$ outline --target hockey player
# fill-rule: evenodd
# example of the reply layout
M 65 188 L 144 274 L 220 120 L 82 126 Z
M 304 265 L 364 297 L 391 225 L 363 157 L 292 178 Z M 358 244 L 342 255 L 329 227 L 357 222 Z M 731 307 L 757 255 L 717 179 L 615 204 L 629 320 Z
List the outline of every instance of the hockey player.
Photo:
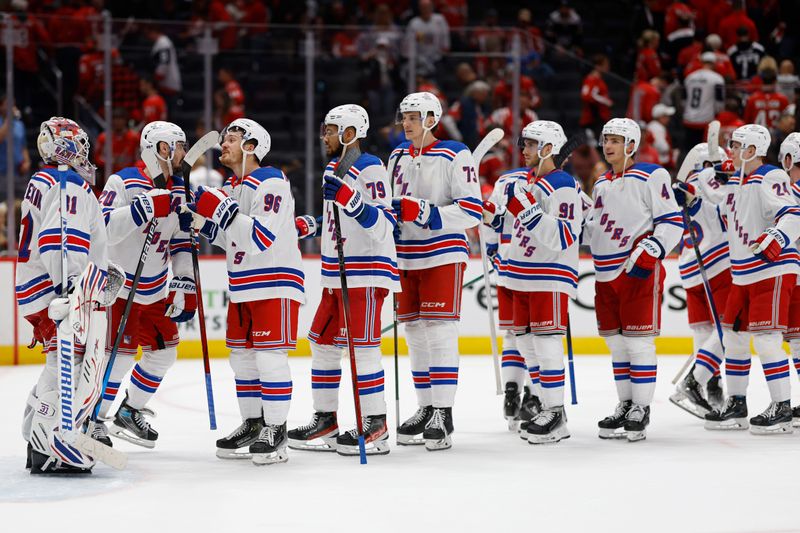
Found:
M 212 243 L 226 250 L 230 299 L 227 318 L 226 345 L 231 349 L 230 362 L 234 372 L 238 402 L 243 423 L 228 436 L 217 441 L 217 456 L 221 458 L 251 458 L 257 466 L 288 461 L 286 422 L 292 391 L 288 351 L 296 347 L 298 309 L 304 301 L 304 277 L 295 226 L 294 200 L 288 180 L 281 170 L 265 165 L 271 142 L 268 132 L 253 120 L 243 118 L 232 121 L 221 133 L 221 163 L 235 173 L 221 189 L 200 187 L 190 210 L 205 219 L 201 231 Z
M 75 344 L 72 374 L 79 381 L 81 359 L 92 360 L 88 371 L 95 385 L 88 395 L 83 395 L 80 387 L 68 387 L 67 392 L 73 396 L 74 413 L 62 413 L 60 398 L 63 382 L 60 376 L 56 322 L 66 320 L 78 298 L 86 294 L 82 282 L 87 274 L 95 276 L 98 288 L 105 284 L 107 263 L 106 232 L 100 214 L 100 208 L 90 186 L 94 181 L 94 168 L 88 160 L 89 148 L 88 136 L 74 121 L 59 117 L 53 117 L 41 124 L 37 145 L 39 153 L 46 166 L 31 176 L 21 207 L 21 221 L 16 276 L 16 297 L 21 312 L 33 328 L 34 343 L 42 344 L 46 362 L 38 382 L 28 398 L 23 424 L 23 436 L 28 443 L 28 466 L 32 473 L 57 473 L 74 474 L 89 473 L 94 464 L 94 459 L 69 444 L 68 436 L 61 432 L 62 415 L 68 418 L 77 432 L 91 410 L 83 406 L 93 405 L 101 391 L 98 382 L 105 366 L 102 346 L 96 353 L 91 342 L 88 349 L 76 342 L 72 335 L 65 335 L 64 342 Z M 66 249 L 68 287 L 62 287 L 62 215 L 66 221 Z M 59 184 L 63 179 L 66 187 L 62 190 Z
M 611 352 L 613 371 L 619 402 L 613 414 L 598 422 L 600 438 L 626 438 L 631 442 L 645 439 L 656 381 L 655 337 L 659 334 L 664 272 L 661 260 L 679 242 L 683 229 L 682 218 L 670 184 L 670 176 L 661 166 L 633 162 L 640 141 L 641 133 L 638 125 L 629 118 L 610 119 L 603 128 L 601 139 L 604 157 L 612 168 L 595 183 L 593 194 L 594 204 L 586 225 L 596 273 L 596 291 L 595 302 L 599 332 L 604 338 Z
M 452 413 L 458 377 L 458 331 L 463 273 L 468 256 L 468 246 L 464 231 L 480 222 L 482 214 L 478 176 L 472 155 L 467 147 L 459 142 L 438 140 L 431 134 L 441 118 L 442 110 L 439 100 L 430 92 L 408 94 L 400 103 L 397 120 L 402 124 L 408 142 L 400 144 L 390 156 L 389 171 L 394 183 L 395 197 L 392 204 L 400 222 L 400 235 L 396 242 L 402 289 L 398 297 L 397 319 L 404 324 L 419 410 L 398 428 L 398 444 L 424 444 L 428 450 L 442 450 L 452 447 L 453 418 Z
M 100 198 L 109 238 L 109 257 L 126 272 L 126 284 L 111 308 L 110 331 L 114 332 L 106 338 L 109 355 L 119 328 L 144 243 L 152 223 L 156 226 L 134 299 L 110 373 L 108 382 L 99 411 L 99 419 L 106 418 L 127 373 L 133 368 L 123 402 L 117 411 L 109 428 L 99 421 L 94 436 L 102 442 L 110 443 L 106 430 L 116 437 L 146 448 L 154 448 L 159 433 L 150 426 L 146 416 L 154 414 L 146 406 L 158 389 L 164 377 L 176 360 L 179 337 L 177 324 L 193 319 L 197 305 L 188 233 L 180 228 L 178 208 L 185 200 L 183 177 L 176 175 L 185 154 L 186 135 L 178 126 L 170 122 L 156 121 L 145 125 L 140 138 L 140 151 L 154 153 L 159 163 L 161 175 L 151 176 L 150 170 L 136 166 L 124 168 L 109 177 Z M 141 360 L 135 364 L 134 358 L 140 346 L 142 350 Z M 170 267 L 173 278 L 167 283 Z
M 790 178 L 784 170 L 764 163 L 770 140 L 769 132 L 763 126 L 748 124 L 733 131 L 730 146 L 732 163 L 737 172 L 724 187 L 717 181 L 714 169 L 705 169 L 697 176 L 702 199 L 719 204 L 730 228 L 728 235 L 733 285 L 724 310 L 723 337 L 728 398 L 724 406 L 706 415 L 706 429 L 748 429 L 746 397 L 750 365 L 750 338 L 760 357 L 772 401 L 764 412 L 748 420 L 753 434 L 792 432 L 792 414 L 790 404 L 789 362 L 782 346 L 782 335 L 787 330 L 791 296 L 800 268 L 800 256 L 794 244 L 800 235 L 800 209 L 791 192 Z
M 563 405 L 564 388 L 563 336 L 566 331 L 568 315 L 568 298 L 576 296 L 577 282 L 578 242 L 582 221 L 582 207 L 579 188 L 574 178 L 556 167 L 553 160 L 567 141 L 563 131 L 557 123 L 543 120 L 530 123 L 522 131 L 521 139 L 525 164 L 531 168 L 526 184 L 511 182 L 506 189 L 506 210 L 514 218 L 507 260 L 499 267 L 503 284 L 513 291 L 513 326 L 519 351 L 533 370 L 538 369 L 541 392 L 542 410 L 529 422 L 524 436 L 531 444 L 554 443 L 569 437 Z
M 694 248 L 698 246 L 709 283 L 717 314 L 724 310 L 731 285 L 729 250 L 726 224 L 718 207 L 697 197 L 689 202 L 697 185 L 697 173 L 705 167 L 721 163 L 727 156 L 720 148 L 716 154 L 710 154 L 707 143 L 700 143 L 690 152 L 697 155 L 695 170 L 684 183 L 675 183 L 673 187 L 678 204 L 687 209 L 697 242 L 692 238 L 689 227 L 685 228 L 680 252 L 679 267 L 683 286 L 686 291 L 688 320 L 694 336 L 695 364 L 685 378 L 678 383 L 676 392 L 670 397 L 670 401 L 694 415 L 702 418 L 715 407 L 720 407 L 722 391 L 719 385 L 722 356 L 722 346 L 705 290 Z
M 388 293 L 400 291 L 400 284 L 393 233 L 397 223 L 391 208 L 391 187 L 385 167 L 379 158 L 360 151 L 360 140 L 366 138 L 369 125 L 368 113 L 359 105 L 342 105 L 329 110 L 323 123 L 322 140 L 331 159 L 324 172 L 324 199 L 321 248 L 322 262 L 321 273 L 323 294 L 309 333 L 312 354 L 311 373 L 312 394 L 315 412 L 309 424 L 289 431 L 289 447 L 299 449 L 335 450 L 344 455 L 359 455 L 357 428 L 339 435 L 337 416 L 342 350 L 347 344 L 334 223 L 333 206 L 337 206 L 344 216 L 340 216 L 350 308 L 349 325 L 353 338 L 358 375 L 358 388 L 367 454 L 389 454 L 384 393 L 384 373 L 381 363 L 381 308 Z M 304 216 L 297 219 L 303 237 L 315 234 L 315 218 Z M 340 165 L 350 166 L 342 180 L 333 173 Z M 313 441 L 320 439 L 322 443 L 316 446 Z
M 517 338 L 513 330 L 513 291 L 506 286 L 508 278 L 498 275 L 497 286 L 499 329 L 504 331 L 501 365 L 502 380 L 504 384 L 504 397 L 503 412 L 511 430 L 519 429 L 525 431 L 529 422 L 541 409 L 539 375 L 539 367 L 532 361 L 526 361 L 517 348 Z M 512 183 L 527 184 L 529 168 L 521 167 L 502 174 L 496 181 L 491 195 L 483 204 L 483 222 L 487 227 L 483 229 L 488 255 L 492 260 L 494 268 L 500 273 L 507 263 L 508 253 L 513 231 L 514 217 L 506 209 L 507 196 L 506 189 Z

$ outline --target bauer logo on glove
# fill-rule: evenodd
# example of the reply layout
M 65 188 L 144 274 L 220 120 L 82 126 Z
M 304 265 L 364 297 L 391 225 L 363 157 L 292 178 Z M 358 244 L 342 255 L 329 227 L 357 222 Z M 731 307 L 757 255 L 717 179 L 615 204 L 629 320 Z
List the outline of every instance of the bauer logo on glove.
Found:
M 187 208 L 201 216 L 208 219 L 218 226 L 224 231 L 229 227 L 238 213 L 239 209 L 239 205 L 237 201 L 221 190 L 212 188 L 201 187 L 199 187 L 195 198 L 195 202 L 187 205 Z

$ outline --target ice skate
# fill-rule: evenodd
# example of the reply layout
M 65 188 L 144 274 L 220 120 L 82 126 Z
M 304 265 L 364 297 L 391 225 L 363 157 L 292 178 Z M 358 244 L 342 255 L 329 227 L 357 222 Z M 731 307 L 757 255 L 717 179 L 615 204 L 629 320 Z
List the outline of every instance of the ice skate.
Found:
M 389 438 L 386 420 L 386 414 L 378 415 L 366 416 L 362 418 L 362 425 L 364 436 L 365 450 L 367 455 L 384 455 L 390 453 L 388 437 Z M 351 456 L 360 454 L 358 439 L 358 429 L 354 429 L 339 435 L 336 439 L 336 450 L 340 455 Z
M 526 440 L 526 433 L 528 425 L 533 418 L 541 412 L 542 406 L 540 399 L 535 395 L 531 393 L 529 387 L 524 387 L 525 393 L 524 393 L 520 410 L 518 417 L 519 421 L 518 432 L 523 440 Z
M 750 419 L 750 433 L 758 435 L 767 435 L 793 433 L 793 414 L 789 400 L 781 402 L 771 402 L 765 411 L 758 415 Z
M 518 417 L 521 405 L 521 400 L 517 382 L 508 382 L 505 386 L 505 394 L 503 406 L 504 417 L 508 424 L 509 431 L 516 431 L 520 421 Z
M 624 429 L 625 418 L 632 405 L 631 400 L 627 400 L 617 404 L 613 414 L 605 418 L 598 422 L 599 432 L 599 438 L 604 439 L 627 438 L 627 433 Z
M 82 468 L 66 464 L 54 457 L 48 456 L 31 448 L 31 457 L 30 475 L 84 475 L 91 474 L 91 468 Z
M 706 395 L 708 402 L 711 405 L 716 409 L 721 409 L 725 402 L 724 392 L 722 388 L 720 374 L 715 376 L 712 376 L 707 384 Z
M 30 470 L 32 466 L 32 447 L 30 443 L 28 443 L 26 449 L 26 464 L 25 469 Z
M 432 406 L 424 406 L 418 408 L 414 415 L 404 422 L 397 430 L 397 445 L 420 445 L 425 444 L 425 439 L 420 436 L 424 431 L 426 426 L 431 419 L 434 410 Z
M 109 432 L 107 427 L 104 421 L 98 420 L 94 422 L 89 422 L 90 427 L 90 431 L 89 431 L 91 438 L 97 441 L 106 446 L 113 447 L 112 439 L 109 436 Z
M 744 430 L 748 429 L 749 425 L 747 418 L 748 413 L 745 396 L 731 396 L 727 400 L 725 405 L 720 409 L 716 409 L 705 416 L 705 428 L 709 430 Z
M 452 419 L 452 407 L 445 408 L 434 408 L 430 419 L 426 425 L 423 433 L 423 437 L 426 449 L 430 451 L 446 450 L 452 447 L 452 442 L 451 435 L 454 429 Z
M 258 437 L 264 426 L 263 418 L 259 417 L 244 420 L 242 424 L 226 437 L 216 441 L 217 450 L 216 457 L 223 459 L 250 459 L 251 455 L 248 448 Z
M 792 423 L 793 427 L 798 428 L 800 428 L 800 405 L 795 407 L 794 407 L 792 411 Z
M 571 436 L 566 426 L 566 416 L 563 405 L 551 408 L 542 410 L 528 425 L 526 433 L 527 439 L 530 444 L 543 444 L 556 443 Z
M 680 408 L 700 419 L 704 419 L 705 415 L 712 411 L 713 407 L 707 402 L 702 393 L 701 386 L 696 380 L 690 371 L 684 379 L 679 382 L 676 388 L 676 392 L 669 397 L 670 401 Z
M 279 425 L 265 424 L 258 438 L 250 445 L 249 450 L 252 456 L 252 462 L 258 466 L 288 462 L 286 424 Z
M 650 407 L 636 404 L 632 404 L 626 415 L 623 427 L 626 433 L 627 441 L 634 442 L 646 439 L 646 428 L 649 423 Z
M 147 408 L 137 409 L 132 408 L 128 403 L 127 395 L 126 398 L 114 417 L 110 430 L 110 434 L 115 437 L 143 447 L 151 449 L 155 447 L 155 442 L 158 437 L 158 433 L 151 428 L 145 417 L 147 415 L 154 417 L 155 413 L 151 410 Z
M 307 424 L 294 429 L 288 432 L 288 444 L 289 448 L 299 450 L 332 452 L 337 450 L 337 438 L 339 434 L 339 430 L 337 420 L 337 416 L 335 412 L 315 412 L 312 416 L 311 421 Z

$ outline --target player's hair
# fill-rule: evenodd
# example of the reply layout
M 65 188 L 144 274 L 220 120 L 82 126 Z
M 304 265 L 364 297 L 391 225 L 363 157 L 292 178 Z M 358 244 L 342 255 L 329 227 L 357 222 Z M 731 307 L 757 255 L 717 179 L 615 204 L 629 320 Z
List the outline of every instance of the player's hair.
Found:
M 776 82 L 777 74 L 775 70 L 771 68 L 766 68 L 758 72 L 762 80 L 764 85 L 772 85 Z
M 592 64 L 596 67 L 602 66 L 605 63 L 609 61 L 609 59 L 607 55 L 602 53 L 598 53 L 592 56 Z
M 659 39 L 661 37 L 657 31 L 651 29 L 647 29 L 642 32 L 637 44 L 638 44 L 639 48 L 644 48 L 650 45 Z

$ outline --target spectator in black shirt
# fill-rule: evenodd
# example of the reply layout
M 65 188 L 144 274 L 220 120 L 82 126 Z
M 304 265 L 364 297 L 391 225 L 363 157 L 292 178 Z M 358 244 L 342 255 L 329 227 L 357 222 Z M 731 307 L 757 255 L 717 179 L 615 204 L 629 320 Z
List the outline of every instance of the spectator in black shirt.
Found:
M 730 47 L 727 53 L 733 65 L 738 80 L 748 80 L 757 74 L 758 65 L 761 60 L 766 54 L 764 47 L 759 43 L 751 41 L 747 28 L 743 26 L 737 30 L 738 42 L 734 46 Z

